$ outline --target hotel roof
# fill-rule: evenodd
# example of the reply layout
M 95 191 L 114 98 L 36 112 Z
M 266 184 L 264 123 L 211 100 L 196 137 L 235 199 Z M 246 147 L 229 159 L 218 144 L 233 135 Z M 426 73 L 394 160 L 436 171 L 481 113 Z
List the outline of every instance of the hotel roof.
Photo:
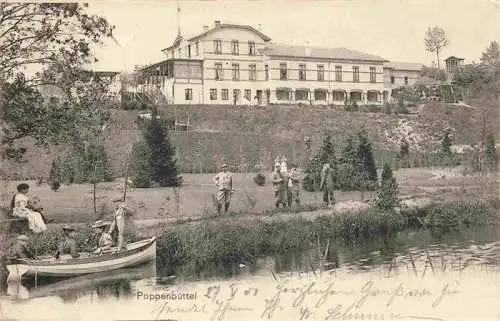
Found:
M 203 37 L 215 31 L 226 29 L 242 29 L 250 31 L 255 33 L 258 35 L 266 42 L 271 40 L 271 38 L 264 34 L 260 31 L 251 26 L 246 25 L 230 24 L 218 24 L 212 28 L 204 31 L 194 36 L 186 38 L 190 42 Z M 162 51 L 168 50 L 176 46 L 184 39 L 181 35 L 177 35 L 177 36 L 172 45 L 166 48 L 161 50 Z
M 420 71 L 423 69 L 424 65 L 420 63 L 402 62 L 398 62 L 392 61 L 384 64 L 384 68 L 388 68 L 392 69 L 408 71 Z
M 310 54 L 307 53 L 307 46 L 295 46 L 279 44 L 275 44 L 260 50 L 261 53 L 268 56 L 293 57 L 326 59 L 347 60 L 360 60 L 369 61 L 388 62 L 388 60 L 379 56 L 355 51 L 345 48 L 335 48 L 313 47 L 309 47 L 310 50 Z

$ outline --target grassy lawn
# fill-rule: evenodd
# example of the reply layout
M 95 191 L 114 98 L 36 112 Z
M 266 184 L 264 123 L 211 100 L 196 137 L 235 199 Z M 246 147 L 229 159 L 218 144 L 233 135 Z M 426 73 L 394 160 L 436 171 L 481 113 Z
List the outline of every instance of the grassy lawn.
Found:
M 213 201 L 215 189 L 211 181 L 213 174 L 184 174 L 184 186 L 177 189 L 171 188 L 129 189 L 127 198 L 137 210 L 135 220 L 150 220 L 166 218 L 192 218 L 215 215 L 215 209 Z M 113 208 L 112 199 L 123 195 L 123 179 L 110 183 L 97 184 L 97 214 L 94 214 L 92 186 L 88 184 L 63 186 L 58 192 L 53 192 L 47 184 L 36 186 L 35 182 L 30 182 L 30 196 L 39 198 L 47 216 L 54 219 L 56 223 L 81 223 L 90 222 L 98 218 L 110 219 Z M 486 198 L 498 194 L 495 176 L 491 175 L 483 176 L 471 175 L 465 176 L 457 169 L 402 169 L 394 172 L 400 187 L 400 196 L 404 198 L 413 197 L 429 197 L 437 200 L 470 199 Z M 254 174 L 233 174 L 235 191 L 231 204 L 230 215 L 241 216 L 251 214 L 261 214 L 273 208 L 274 196 L 270 182 L 271 174 L 267 173 L 266 185 L 261 187 L 252 182 Z M 309 193 L 301 190 L 301 203 L 313 207 L 320 207 L 323 196 L 319 193 Z M 352 200 L 361 201 L 361 193 L 356 191 L 350 192 L 337 191 L 335 196 L 338 203 Z M 8 195 L 3 196 L 8 203 L 19 181 L 10 181 Z M 375 195 L 371 193 L 365 193 L 365 199 Z

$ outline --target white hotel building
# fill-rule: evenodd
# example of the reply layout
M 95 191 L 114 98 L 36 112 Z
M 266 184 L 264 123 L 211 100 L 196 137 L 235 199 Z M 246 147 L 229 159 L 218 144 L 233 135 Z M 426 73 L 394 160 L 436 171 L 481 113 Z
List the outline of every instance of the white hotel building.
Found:
M 398 87 L 415 83 L 418 78 L 423 65 L 419 64 L 390 62 L 379 56 L 354 51 L 344 48 L 321 48 L 306 46 L 293 46 L 272 44 L 270 38 L 255 28 L 244 25 L 224 24 L 217 21 L 211 29 L 205 26 L 203 32 L 193 37 L 186 39 L 179 34 L 171 46 L 161 51 L 167 56 L 165 60 L 148 66 L 142 69 L 145 75 L 143 89 L 162 98 L 164 102 L 172 104 L 261 104 L 298 103 L 328 105 L 355 101 L 360 104 L 382 104 L 390 100 L 391 90 Z

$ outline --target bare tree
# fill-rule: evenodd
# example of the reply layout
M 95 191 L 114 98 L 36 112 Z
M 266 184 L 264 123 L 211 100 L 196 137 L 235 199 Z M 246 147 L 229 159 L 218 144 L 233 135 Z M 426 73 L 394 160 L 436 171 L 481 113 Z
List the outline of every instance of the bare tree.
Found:
M 442 28 L 438 27 L 429 27 L 426 32 L 424 41 L 425 43 L 426 51 L 431 53 L 435 53 L 437 57 L 437 61 L 438 71 L 440 68 L 440 54 L 443 48 L 445 48 L 448 44 L 448 40 L 447 36 L 445 32 Z

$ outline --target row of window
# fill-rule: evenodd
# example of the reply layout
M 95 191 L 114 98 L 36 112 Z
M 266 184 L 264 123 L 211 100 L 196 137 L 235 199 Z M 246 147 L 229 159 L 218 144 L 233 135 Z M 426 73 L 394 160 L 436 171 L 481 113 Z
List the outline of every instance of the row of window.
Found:
M 288 80 L 288 69 L 286 63 L 280 63 L 280 80 Z M 343 76 L 342 78 L 343 73 L 342 66 L 335 66 L 335 82 L 343 82 Z M 359 70 L 359 66 L 352 66 L 352 82 L 359 82 L 359 76 L 360 72 Z M 299 64 L 299 80 L 306 80 L 306 64 Z M 324 81 L 324 65 L 317 65 L 317 81 Z M 370 83 L 376 83 L 376 67 L 370 67 Z
M 231 55 L 240 55 L 239 45 L 239 41 L 234 39 L 231 43 Z M 252 56 L 256 56 L 256 45 L 254 41 L 248 41 L 248 55 Z M 214 54 L 222 54 L 222 40 L 214 40 Z M 185 49 L 185 57 L 191 58 L 192 54 L 191 45 L 187 45 Z M 199 46 L 199 42 L 195 42 L 195 49 L 194 56 L 200 56 Z M 182 48 L 178 48 L 178 57 L 180 58 L 182 55 Z
M 186 90 L 185 88 L 185 101 L 189 101 L 193 100 L 193 92 L 191 88 L 187 88 Z M 229 89 L 221 89 L 221 100 L 229 100 Z M 210 89 L 210 100 L 217 100 L 218 98 L 218 94 L 217 89 Z M 248 100 L 249 102 L 251 99 L 251 90 L 249 89 L 245 89 L 244 92 L 244 98 Z M 233 89 L 233 99 L 237 99 L 240 95 L 240 90 L 238 89 Z
M 222 63 L 215 63 L 215 80 L 223 80 L 223 68 Z M 240 68 L 239 64 L 232 64 L 232 80 L 240 80 Z M 288 80 L 288 71 L 286 63 L 282 63 L 280 66 L 280 80 Z M 249 80 L 257 80 L 257 73 L 256 64 L 249 64 Z M 324 65 L 317 65 L 317 81 L 325 81 L 325 74 Z M 299 80 L 306 81 L 306 64 L 299 64 Z M 335 81 L 342 82 L 342 66 L 335 66 Z M 359 66 L 352 66 L 353 78 L 352 76 L 353 82 L 359 82 Z M 370 67 L 370 83 L 376 83 L 376 67 Z M 269 69 L 268 65 L 265 65 L 265 80 L 269 80 Z
M 295 100 L 309 100 L 310 96 L 315 100 L 319 100 L 323 101 L 327 99 L 327 90 L 318 89 L 311 92 L 308 90 L 297 89 L 294 96 Z M 287 100 L 292 99 L 291 90 L 280 89 L 276 91 L 276 98 L 279 100 Z M 335 101 L 341 101 L 345 99 L 345 93 L 338 91 L 332 91 L 332 99 Z M 367 92 L 367 100 L 372 102 L 377 101 L 382 97 L 376 92 Z M 190 102 L 193 98 L 193 92 L 191 88 L 185 89 L 185 100 Z M 221 89 L 221 100 L 225 101 L 229 101 L 229 89 Z M 218 99 L 218 93 L 217 89 L 210 89 L 210 100 L 214 101 Z M 244 89 L 244 98 L 250 101 L 251 99 L 251 89 Z M 240 89 L 233 89 L 233 100 L 237 100 L 240 95 Z M 355 98 L 354 100 L 361 100 L 362 96 L 361 93 L 354 92 L 350 95 Z
M 231 43 L 231 54 L 234 55 L 238 55 L 240 54 L 239 45 L 239 41 L 237 40 L 232 40 Z M 214 53 L 217 54 L 222 54 L 222 40 L 214 40 Z M 256 55 L 256 49 L 255 42 L 253 41 L 248 41 L 248 55 L 252 56 Z
M 395 76 L 391 76 L 390 78 L 391 84 L 395 84 Z M 408 78 L 406 75 L 404 78 L 404 84 L 407 85 L 408 85 Z

